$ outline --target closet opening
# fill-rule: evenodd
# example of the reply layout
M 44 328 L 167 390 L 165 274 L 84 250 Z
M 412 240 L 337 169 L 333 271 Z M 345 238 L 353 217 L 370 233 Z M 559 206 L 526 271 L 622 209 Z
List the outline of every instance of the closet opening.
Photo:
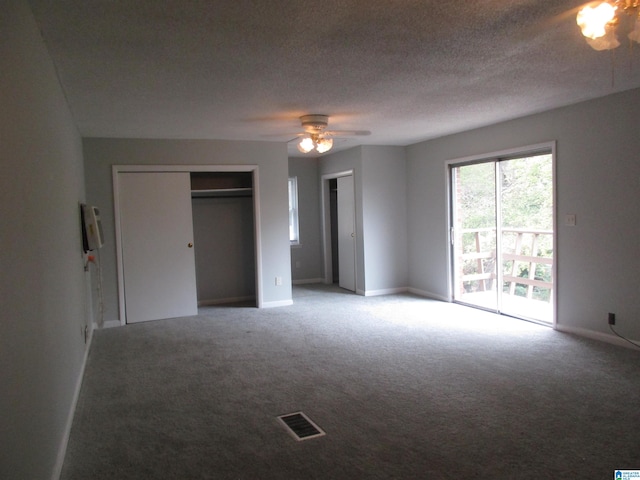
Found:
M 256 306 L 256 277 L 254 189 L 252 172 L 207 172 L 190 172 L 193 224 L 197 297 L 198 307 L 221 305 Z
M 337 217 L 338 213 L 337 204 L 337 178 L 328 180 L 329 186 L 330 201 L 331 245 L 332 278 L 332 283 L 337 284 L 339 283 L 338 237 L 338 224 Z
M 323 175 L 321 181 L 323 229 L 323 251 L 325 271 L 324 284 L 336 284 L 340 287 L 356 293 L 356 256 L 355 187 L 353 171 L 347 171 L 334 174 Z
M 261 283 L 260 217 L 258 168 L 254 165 L 112 165 L 119 311 L 121 325 L 145 321 L 197 315 L 198 306 L 228 304 L 263 307 Z

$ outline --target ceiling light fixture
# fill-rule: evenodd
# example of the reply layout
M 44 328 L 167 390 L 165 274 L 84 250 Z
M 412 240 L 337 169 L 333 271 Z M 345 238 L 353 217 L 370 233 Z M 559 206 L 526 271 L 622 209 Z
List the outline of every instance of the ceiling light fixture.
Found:
M 328 124 L 328 116 L 315 114 L 300 117 L 301 124 L 306 132 L 297 145 L 298 150 L 303 153 L 308 153 L 314 151 L 321 154 L 330 150 L 333 146 L 333 139 L 324 136 L 330 133 L 325 131 Z
M 299 117 L 304 133 L 298 133 L 295 138 L 287 143 L 297 141 L 296 145 L 299 151 L 306 154 L 311 152 L 315 152 L 321 154 L 328 152 L 333 148 L 334 142 L 333 137 L 346 136 L 357 136 L 370 135 L 371 132 L 366 130 L 327 130 L 329 116 L 322 114 L 310 114 Z
M 308 153 L 314 150 L 318 153 L 324 153 L 330 150 L 333 146 L 333 139 L 329 138 L 323 138 L 318 134 L 309 134 L 309 136 L 302 137 L 297 146 L 298 150 L 303 153 Z
M 618 29 L 630 31 L 627 36 L 631 40 L 640 43 L 640 0 L 607 0 L 600 2 L 593 2 L 586 5 L 578 12 L 576 20 L 588 44 L 596 50 L 611 50 L 617 48 L 620 44 L 618 37 Z M 628 26 L 631 21 L 633 26 Z
M 303 153 L 308 153 L 315 149 L 315 145 L 313 139 L 309 137 L 304 137 L 300 139 L 300 141 L 297 146 L 299 151 Z

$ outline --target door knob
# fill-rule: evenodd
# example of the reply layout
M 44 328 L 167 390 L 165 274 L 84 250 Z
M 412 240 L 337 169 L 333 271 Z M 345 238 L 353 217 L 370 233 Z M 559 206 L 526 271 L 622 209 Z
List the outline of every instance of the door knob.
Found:
M 192 248 L 193 247 L 193 243 L 191 242 L 188 243 L 188 248 Z

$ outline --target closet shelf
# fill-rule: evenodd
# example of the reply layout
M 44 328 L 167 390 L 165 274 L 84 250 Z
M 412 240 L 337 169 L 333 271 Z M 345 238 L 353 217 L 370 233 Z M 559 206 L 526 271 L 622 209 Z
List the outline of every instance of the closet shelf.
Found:
M 218 189 L 205 189 L 191 190 L 191 194 L 192 198 L 199 198 L 222 197 L 249 197 L 253 195 L 253 188 L 250 187 L 246 188 L 240 188 Z

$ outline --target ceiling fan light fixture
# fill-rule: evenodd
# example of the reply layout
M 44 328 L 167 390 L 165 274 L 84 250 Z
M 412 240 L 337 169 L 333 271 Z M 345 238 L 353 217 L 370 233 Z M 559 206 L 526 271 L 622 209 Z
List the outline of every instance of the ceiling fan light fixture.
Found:
M 314 149 L 315 147 L 315 143 L 312 138 L 308 137 L 303 137 L 300 141 L 297 146 L 298 150 L 303 153 L 308 153 Z
M 615 18 L 617 7 L 606 2 L 602 2 L 596 6 L 586 5 L 578 12 L 576 20 L 581 29 L 582 35 L 593 40 L 605 36 L 607 24 Z
M 318 153 L 324 153 L 330 150 L 333 146 L 333 139 L 329 138 L 323 138 L 316 134 L 311 134 L 310 136 L 306 136 L 301 138 L 297 145 L 298 150 L 303 153 L 309 153 L 314 150 Z
M 633 17 L 633 30 L 627 35 L 630 40 L 640 43 L 640 0 L 606 0 L 599 2 L 592 2 L 582 7 L 577 14 L 576 21 L 587 43 L 596 50 L 611 50 L 617 48 L 621 44 L 617 37 L 620 33 L 628 31 L 629 25 L 625 18 Z
M 628 34 L 628 38 L 633 41 L 640 43 L 640 16 L 636 18 L 636 20 L 634 24 L 634 29 Z
M 333 146 L 333 139 L 329 138 L 320 138 L 316 143 L 316 149 L 318 153 L 324 153 L 330 150 Z
M 334 142 L 332 137 L 341 135 L 346 136 L 368 135 L 372 132 L 365 130 L 326 130 L 329 118 L 328 115 L 320 114 L 310 114 L 299 117 L 304 133 L 298 134 L 297 149 L 302 153 L 306 154 L 314 151 L 320 154 L 326 153 L 333 148 Z
M 587 43 L 594 49 L 599 51 L 604 50 L 611 50 L 616 48 L 621 45 L 615 34 L 615 31 L 611 28 L 607 28 L 607 32 L 602 36 L 594 39 L 586 38 Z

